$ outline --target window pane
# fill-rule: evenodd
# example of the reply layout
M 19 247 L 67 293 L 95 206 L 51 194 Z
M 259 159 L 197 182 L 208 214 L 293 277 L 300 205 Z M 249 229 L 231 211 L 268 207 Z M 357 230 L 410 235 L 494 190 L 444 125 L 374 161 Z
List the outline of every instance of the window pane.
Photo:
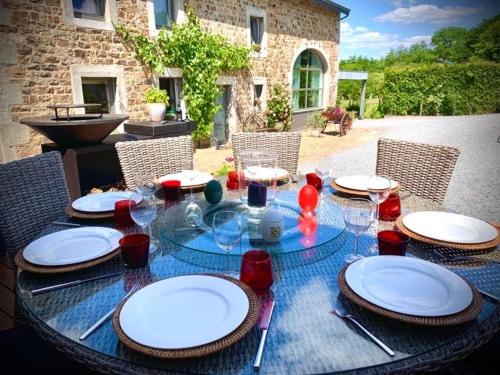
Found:
M 107 95 L 107 85 L 103 83 L 101 84 L 87 84 L 83 83 L 82 87 L 84 103 L 89 104 L 99 103 L 102 104 L 102 113 L 109 113 L 109 109 Z M 91 107 L 85 109 L 85 113 L 100 113 L 101 109 L 98 107 Z
M 315 68 L 323 69 L 322 68 L 322 64 L 320 59 L 315 53 L 311 53 L 310 56 L 310 67 Z
M 293 74 L 292 89 L 295 90 L 300 88 L 300 70 L 294 69 Z
M 74 17 L 79 18 L 85 18 L 86 16 L 97 17 L 104 17 L 105 5 L 105 0 L 72 0 L 73 6 Z
M 154 0 L 154 4 L 155 24 L 157 29 L 164 27 L 170 28 L 175 21 L 174 13 L 173 0 Z
M 307 88 L 307 71 L 300 71 L 300 88 Z
M 254 84 L 255 96 L 256 98 L 260 99 L 260 98 L 262 94 L 263 89 L 263 85 L 261 84 L 256 84 L 255 86 Z
M 299 92 L 297 91 L 293 91 L 292 96 L 292 109 L 294 110 L 299 109 Z
M 166 90 L 169 97 L 169 101 L 167 109 L 167 114 L 175 114 L 176 110 L 176 98 L 175 79 L 173 78 L 160 78 L 159 81 L 159 88 L 163 90 Z
M 261 44 L 263 35 L 263 18 L 261 17 L 250 17 L 250 27 L 252 42 L 256 44 Z
M 307 92 L 305 91 L 299 91 L 299 108 L 306 108 L 306 98 Z
M 312 91 L 308 91 L 307 100 L 307 108 L 318 107 L 319 105 L 319 90 L 310 90 Z
M 316 89 L 320 88 L 321 78 L 321 72 L 319 71 L 309 71 L 308 78 L 308 88 L 312 88 Z

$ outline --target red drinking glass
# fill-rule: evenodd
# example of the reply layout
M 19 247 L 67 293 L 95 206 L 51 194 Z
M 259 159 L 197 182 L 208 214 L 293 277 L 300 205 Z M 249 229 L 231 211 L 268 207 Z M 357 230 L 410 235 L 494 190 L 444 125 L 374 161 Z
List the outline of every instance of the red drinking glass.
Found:
M 386 200 L 379 205 L 379 219 L 383 221 L 395 221 L 401 214 L 401 203 L 400 198 L 398 194 L 392 193 Z
M 243 254 L 240 272 L 240 280 L 244 282 L 257 292 L 263 292 L 270 288 L 273 283 L 272 263 L 272 259 L 269 253 L 264 250 L 250 250 Z
M 124 262 L 128 268 L 137 268 L 144 267 L 148 263 L 149 251 L 150 239 L 148 235 L 144 234 L 133 234 L 131 235 L 127 235 L 120 239 L 119 243 L 121 248 L 121 252 Z
M 226 187 L 231 190 L 237 190 L 239 185 L 238 184 L 238 173 L 235 171 L 230 171 L 228 174 L 227 182 L 226 183 Z
M 131 217 L 130 214 L 129 208 L 131 204 L 135 204 L 135 201 L 126 199 L 128 200 L 122 200 L 115 202 L 114 216 L 116 224 L 120 227 L 130 227 L 136 224 Z
M 379 251 L 379 255 L 395 255 L 404 256 L 410 239 L 408 235 L 400 232 L 391 230 L 385 231 L 379 231 L 377 235 Z
M 164 197 L 165 201 L 176 201 L 180 199 L 181 193 L 180 189 L 181 185 L 181 181 L 177 180 L 169 180 L 161 182 L 162 190 L 163 188 Z
M 322 181 L 320 177 L 315 173 L 310 173 L 306 174 L 306 180 L 308 185 L 311 185 L 316 188 L 317 191 L 321 191 L 322 189 Z

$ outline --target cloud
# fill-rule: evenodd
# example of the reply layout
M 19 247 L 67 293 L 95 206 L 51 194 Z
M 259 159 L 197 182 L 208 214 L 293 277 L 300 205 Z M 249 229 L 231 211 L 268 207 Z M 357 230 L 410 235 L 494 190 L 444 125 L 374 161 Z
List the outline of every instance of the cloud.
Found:
M 446 7 L 440 8 L 436 5 L 428 4 L 420 4 L 422 5 L 411 6 L 407 8 L 403 7 L 400 7 L 390 12 L 375 17 L 375 21 L 382 22 L 388 22 L 401 23 L 405 24 L 426 22 L 436 24 L 455 22 L 466 16 L 479 13 L 483 8 L 465 7 L 458 6 L 454 7 Z
M 423 42 L 430 43 L 431 39 L 431 35 L 419 35 L 401 39 L 398 34 L 383 33 L 369 30 L 367 27 L 361 26 L 352 27 L 347 21 L 341 21 L 341 34 L 340 36 L 341 46 L 343 50 L 348 52 L 349 56 L 356 55 L 366 55 L 369 50 L 370 55 L 384 56 L 390 49 L 401 47 L 408 47 L 414 44 Z

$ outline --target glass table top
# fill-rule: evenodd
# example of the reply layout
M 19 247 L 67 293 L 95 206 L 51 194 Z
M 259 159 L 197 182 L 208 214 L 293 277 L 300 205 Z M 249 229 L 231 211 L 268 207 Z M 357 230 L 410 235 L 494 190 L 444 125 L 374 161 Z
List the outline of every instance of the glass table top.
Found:
M 245 227 L 240 244 L 233 249 L 232 255 L 239 256 L 248 250 L 254 248 L 266 249 L 274 255 L 278 255 L 311 249 L 333 240 L 340 236 L 346 229 L 342 217 L 342 208 L 332 201 L 326 202 L 314 213 L 302 212 L 297 202 L 297 191 L 281 191 L 272 207 L 282 214 L 284 225 L 284 229 L 280 242 L 270 243 L 263 240 L 260 228 L 260 219 L 250 215 L 247 208 L 237 199 L 225 200 L 216 205 L 210 205 L 203 198 L 192 201 L 186 200 L 165 209 L 159 216 L 155 224 L 155 230 L 161 240 L 168 240 L 179 246 L 198 251 L 215 254 L 225 254 L 223 250 L 219 248 L 213 239 L 212 230 L 212 221 L 215 213 L 222 210 L 229 210 L 241 213 L 244 219 Z M 188 225 L 190 215 L 197 215 L 196 226 Z

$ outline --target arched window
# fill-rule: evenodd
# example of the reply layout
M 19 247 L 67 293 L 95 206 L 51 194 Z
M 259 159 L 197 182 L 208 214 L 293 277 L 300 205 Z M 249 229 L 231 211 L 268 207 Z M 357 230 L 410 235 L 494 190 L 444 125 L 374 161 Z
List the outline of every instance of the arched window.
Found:
M 292 109 L 297 110 L 311 108 L 317 108 L 322 106 L 323 86 L 323 64 L 319 56 L 311 50 L 304 50 L 299 56 L 295 62 L 293 70 L 293 82 L 292 87 L 293 91 L 292 104 Z

